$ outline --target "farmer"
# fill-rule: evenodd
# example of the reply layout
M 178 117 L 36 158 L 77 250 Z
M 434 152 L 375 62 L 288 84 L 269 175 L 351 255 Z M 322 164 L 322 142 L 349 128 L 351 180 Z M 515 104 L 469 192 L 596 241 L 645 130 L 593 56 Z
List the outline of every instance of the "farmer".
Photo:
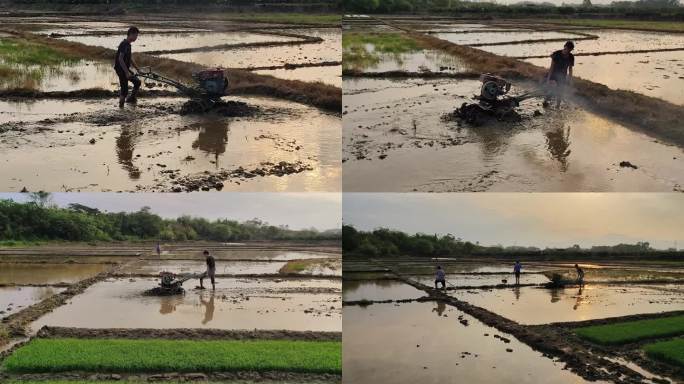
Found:
M 545 77 L 545 82 L 549 84 L 555 83 L 555 90 L 551 94 L 546 96 L 543 104 L 545 107 L 549 105 L 550 98 L 556 97 L 556 108 L 559 108 L 564 91 L 565 85 L 572 81 L 574 61 L 574 55 L 571 53 L 574 48 L 574 43 L 571 41 L 567 41 L 562 50 L 558 50 L 552 53 L 551 58 L 551 64 L 548 72 Z
M 158 256 L 159 257 L 160 257 L 161 251 L 161 247 L 160 242 L 157 242 L 156 247 L 156 252 Z
M 116 55 L 114 64 L 114 68 L 119 79 L 120 87 L 120 94 L 119 107 L 123 108 L 125 101 L 135 103 L 137 99 L 137 93 L 140 87 L 141 82 L 130 69 L 131 65 L 138 71 L 138 67 L 132 57 L 132 52 L 131 43 L 136 42 L 139 32 L 138 27 L 130 27 L 127 32 L 127 37 L 119 44 Z M 129 81 L 133 83 L 133 89 L 131 94 L 127 99 L 128 91 L 128 83 Z
M 514 271 L 516 283 L 516 285 L 519 285 L 520 283 L 520 277 L 522 266 L 520 262 L 518 261 L 516 261 L 514 265 Z
M 210 255 L 208 250 L 204 250 L 203 253 L 206 259 L 207 271 L 200 276 L 200 289 L 205 289 L 203 285 L 203 278 L 209 277 L 211 281 L 212 286 L 212 290 L 215 290 L 215 273 L 216 269 L 214 257 Z
M 581 287 L 584 283 L 584 272 L 582 268 L 580 268 L 578 264 L 575 264 L 575 268 L 577 275 L 577 282 Z
M 437 266 L 436 270 L 435 281 L 435 289 L 438 289 L 438 283 L 441 283 L 443 288 L 446 290 L 445 272 L 444 271 L 441 267 L 442 266 Z

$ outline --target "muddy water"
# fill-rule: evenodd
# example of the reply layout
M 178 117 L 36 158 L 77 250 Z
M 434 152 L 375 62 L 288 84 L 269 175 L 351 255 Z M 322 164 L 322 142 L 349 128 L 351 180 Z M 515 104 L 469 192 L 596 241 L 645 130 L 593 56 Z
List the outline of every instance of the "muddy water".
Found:
M 321 82 L 341 88 L 342 84 L 342 66 L 316 66 L 314 67 L 306 67 L 291 69 L 259 70 L 255 71 L 255 73 L 273 76 L 277 78 L 292 80 L 298 80 L 310 82 Z
M 142 34 L 138 40 L 132 44 L 134 52 L 142 52 L 175 49 L 180 49 L 202 47 L 230 44 L 236 44 L 278 41 L 295 41 L 299 39 L 271 34 L 260 34 L 248 32 L 187 32 L 189 33 L 167 34 L 158 34 L 150 33 Z M 69 41 L 82 43 L 88 45 L 116 49 L 121 41 L 126 36 L 80 36 L 76 35 L 63 38 Z
M 661 49 L 684 48 L 684 36 L 677 34 L 657 32 L 632 31 L 624 30 L 583 30 L 582 32 L 598 36 L 598 39 L 576 41 L 574 53 L 591 53 L 625 51 L 651 49 Z M 563 42 L 543 42 L 483 47 L 479 48 L 483 50 L 501 55 L 519 57 L 549 55 L 553 52 L 562 48 Z M 538 32 L 543 34 L 545 39 L 548 32 Z
M 82 294 L 72 299 L 70 304 L 60 307 L 34 323 L 31 328 L 36 330 L 45 325 L 96 328 L 206 328 L 229 329 L 277 329 L 327 331 L 341 331 L 341 293 L 332 293 L 339 289 L 340 282 L 327 280 L 287 281 L 256 279 L 224 279 L 218 278 L 216 291 L 191 289 L 196 280 L 186 282 L 186 295 L 155 297 L 141 296 L 143 291 L 154 287 L 158 282 L 153 279 L 116 280 L 101 282 L 90 287 Z M 317 289 L 325 289 L 324 293 L 306 292 Z
M 34 89 L 46 92 L 53 91 L 71 91 L 80 89 L 97 88 L 112 90 L 118 89 L 118 79 L 115 74 L 110 63 L 104 63 L 84 60 L 76 63 L 59 65 L 54 67 L 26 66 L 21 66 L 13 65 L 12 67 L 17 69 L 21 75 L 8 78 L 0 79 L 0 88 L 27 88 Z
M 524 31 L 517 32 L 508 32 L 480 33 L 476 32 L 472 33 L 439 33 L 435 34 L 436 37 L 457 44 L 465 45 L 489 43 L 497 43 L 543 39 L 564 39 L 571 40 L 580 36 L 567 32 L 548 32 Z
M 371 44 L 367 44 L 365 47 L 368 55 L 376 55 L 380 62 L 375 63 L 367 62 L 343 62 L 344 69 L 349 69 L 367 72 L 405 71 L 412 72 L 449 72 L 453 73 L 466 71 L 470 68 L 459 58 L 442 52 L 437 50 L 426 49 L 413 52 L 394 54 L 375 53 L 375 47 Z
M 456 291 L 449 294 L 457 298 L 487 309 L 514 321 L 524 324 L 540 324 L 554 322 L 576 321 L 665 311 L 684 310 L 684 297 L 680 292 L 662 287 L 604 286 L 589 284 L 582 289 L 576 288 L 560 290 L 553 290 L 531 287 L 508 289 L 498 289 L 487 291 Z
M 402 282 L 397 280 L 379 280 L 375 281 L 343 281 L 343 297 L 345 301 L 370 300 L 386 300 L 415 299 L 420 297 L 427 296 L 424 292 Z
M 100 101 L 41 101 L 31 104 L 0 102 L 0 122 L 15 121 L 32 121 L 62 117 L 66 113 L 82 112 L 84 122 L 43 122 L 19 132 L 7 132 L 0 144 L 0 164 L 12 164 L 12 167 L 1 167 L 0 176 L 4 181 L 3 189 L 20 191 L 24 186 L 30 190 L 87 190 L 94 191 L 171 190 L 172 176 L 200 177 L 204 172 L 219 172 L 224 169 L 232 170 L 241 166 L 250 170 L 260 167 L 263 162 L 302 162 L 313 169 L 280 177 L 268 176 L 229 181 L 224 184 L 228 190 L 339 190 L 341 173 L 339 168 L 340 118 L 303 105 L 262 98 L 243 98 L 239 100 L 272 112 L 264 116 L 253 118 L 224 118 L 216 115 L 182 116 L 166 112 L 165 107 L 178 111 L 185 99 L 140 99 L 137 108 L 128 107 L 122 112 L 116 108 L 114 100 Z M 168 170 L 180 170 L 172 175 Z
M 160 55 L 162 57 L 209 66 L 217 66 L 229 68 L 252 68 L 276 66 L 282 66 L 286 64 L 299 64 L 341 61 L 340 51 L 327 49 L 323 43 L 286 46 L 251 48 L 244 48 L 216 51 L 205 51 L 186 53 L 176 53 Z
M 159 261 L 151 260 L 142 260 L 127 265 L 121 269 L 121 273 L 146 274 L 154 274 L 162 271 L 166 271 L 176 273 L 202 273 L 207 269 L 204 260 L 191 261 L 187 260 L 178 260 L 174 261 L 164 260 Z M 218 261 L 216 274 L 277 274 L 280 268 L 284 266 L 287 262 L 242 262 Z
M 28 263 L 24 264 L 18 263 L 0 263 L 0 284 L 42 284 L 71 283 L 79 281 L 93 276 L 107 269 L 109 265 L 103 264 L 42 264 Z
M 354 191 L 659 191 L 679 190 L 684 183 L 684 151 L 680 148 L 662 144 L 647 136 L 572 106 L 566 106 L 560 110 L 545 110 L 534 101 L 525 102 L 520 110 L 524 117 L 520 123 L 491 121 L 480 127 L 473 127 L 442 119 L 443 114 L 451 112 L 479 91 L 480 83 L 476 81 L 451 81 L 421 80 L 399 81 L 365 79 L 361 80 L 345 80 L 344 88 L 343 161 L 345 190 Z M 619 165 L 624 160 L 636 165 L 639 169 L 625 168 Z M 539 110 L 543 116 L 533 117 L 534 110 Z
M 452 307 L 437 303 L 403 303 L 399 304 L 375 304 L 365 308 L 354 306 L 344 307 L 343 366 L 343 383 L 394 383 L 492 383 L 529 384 L 538 382 L 542 376 L 545 383 L 585 383 L 580 377 L 562 369 L 562 364 L 554 362 L 508 335 L 500 333 Z M 458 320 L 460 315 L 470 323 L 467 327 L 460 324 Z M 505 336 L 511 343 L 504 343 L 493 335 Z
M 6 317 L 55 294 L 59 293 L 64 290 L 64 288 L 42 287 L 0 287 L 0 318 Z
M 676 51 L 674 52 L 658 52 L 635 54 L 621 54 L 598 56 L 581 56 L 575 58 L 575 76 L 606 85 L 611 88 L 629 90 L 649 96 L 659 98 L 680 105 L 684 105 L 684 93 L 682 89 L 684 85 L 684 51 Z M 526 59 L 530 63 L 541 66 L 547 66 L 549 59 Z

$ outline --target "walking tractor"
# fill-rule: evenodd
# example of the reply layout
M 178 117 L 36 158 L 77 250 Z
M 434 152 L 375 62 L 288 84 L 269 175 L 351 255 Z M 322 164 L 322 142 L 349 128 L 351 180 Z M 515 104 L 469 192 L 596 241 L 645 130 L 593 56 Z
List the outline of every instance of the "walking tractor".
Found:
M 194 113 L 203 113 L 209 110 L 217 103 L 228 93 L 228 81 L 222 68 L 213 68 L 193 73 L 192 77 L 195 83 L 192 85 L 187 85 L 179 81 L 164 76 L 155 72 L 149 67 L 140 68 L 136 76 L 169 85 L 174 87 L 182 94 L 191 99 L 184 104 L 181 110 L 181 114 Z
M 517 119 L 520 117 L 515 109 L 520 106 L 520 102 L 534 98 L 545 97 L 546 93 L 543 89 L 535 90 L 514 96 L 508 94 L 511 88 L 511 83 L 503 78 L 490 74 L 483 74 L 479 77 L 482 84 L 479 95 L 473 97 L 478 101 L 474 103 L 463 103 L 461 107 L 456 110 L 456 115 L 470 124 L 476 125 L 480 125 L 487 116 L 493 116 L 500 120 L 511 118 Z
M 174 273 L 165 271 L 159 273 L 160 281 L 159 286 L 147 291 L 151 295 L 162 296 L 184 294 L 185 290 L 182 286 L 184 282 L 191 279 L 200 277 L 199 275 L 195 274 L 178 275 Z

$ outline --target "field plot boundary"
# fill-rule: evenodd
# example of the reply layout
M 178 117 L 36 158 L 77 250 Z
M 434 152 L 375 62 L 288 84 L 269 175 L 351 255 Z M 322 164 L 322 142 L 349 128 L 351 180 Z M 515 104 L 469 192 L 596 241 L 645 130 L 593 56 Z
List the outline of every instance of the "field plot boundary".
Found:
M 38 331 L 36 338 L 67 338 L 90 339 L 158 339 L 181 340 L 291 340 L 314 341 L 342 341 L 342 332 L 308 331 L 274 330 L 234 330 L 191 328 L 163 329 L 149 328 L 85 328 L 44 326 Z
M 684 147 L 684 130 L 677 128 L 684 119 L 684 107 L 656 98 L 625 90 L 615 90 L 601 84 L 575 77 L 573 84 L 575 95 L 570 96 L 583 107 L 599 115 L 672 144 Z M 492 73 L 514 80 L 525 80 L 538 81 L 545 74 L 545 69 L 532 64 L 509 57 L 501 56 L 466 45 L 459 45 L 404 26 L 399 26 L 392 20 L 378 18 L 377 20 L 390 27 L 402 31 L 425 46 L 457 56 L 474 67 L 480 68 L 482 73 Z M 630 104 L 630 108 L 623 107 Z
M 454 307 L 475 318 L 486 325 L 493 327 L 501 332 L 509 334 L 545 356 L 556 358 L 566 364 L 566 368 L 585 379 L 592 381 L 601 380 L 608 380 L 618 383 L 642 382 L 645 378 L 643 369 L 633 369 L 626 365 L 617 363 L 605 357 L 613 355 L 606 353 L 597 354 L 595 349 L 591 345 L 575 336 L 570 330 L 553 324 L 535 325 L 523 325 L 483 308 L 447 295 L 444 291 L 438 290 L 416 281 L 383 264 L 378 260 L 370 260 L 379 267 L 389 270 L 402 282 L 427 293 L 428 297 Z M 667 374 L 678 375 L 671 367 L 659 365 L 657 370 L 652 368 L 654 363 L 643 358 L 635 358 L 630 355 L 630 360 L 638 364 L 638 368 L 647 367 L 657 372 L 663 372 Z M 353 305 L 364 305 L 357 303 Z

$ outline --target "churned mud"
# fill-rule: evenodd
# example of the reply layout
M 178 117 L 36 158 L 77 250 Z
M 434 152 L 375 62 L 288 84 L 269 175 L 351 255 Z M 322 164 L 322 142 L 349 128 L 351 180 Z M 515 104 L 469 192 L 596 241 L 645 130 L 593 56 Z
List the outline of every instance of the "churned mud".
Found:
M 69 305 L 61 307 L 32 323 L 32 329 L 37 330 L 46 325 L 51 326 L 86 328 L 207 328 L 230 329 L 284 329 L 298 331 L 339 331 L 341 327 L 341 282 L 332 280 L 285 280 L 269 278 L 250 277 L 246 278 L 217 278 L 216 291 L 194 289 L 198 282 L 195 278 L 183 284 L 186 291 L 184 295 L 156 297 L 145 296 L 141 293 L 158 285 L 158 279 L 144 278 L 113 279 L 100 282 L 71 300 Z M 210 282 L 205 280 L 205 286 L 211 287 Z
M 141 99 L 136 107 L 127 107 L 122 111 L 99 100 L 69 101 L 47 99 L 29 103 L 13 101 L 0 104 L 0 131 L 4 132 L 0 145 L 4 148 L 0 163 L 12 163 L 14 167 L 2 167 L 7 190 L 120 191 L 184 191 L 233 189 L 250 190 L 272 189 L 285 190 L 337 190 L 340 182 L 339 161 L 339 117 L 306 106 L 262 98 L 248 98 L 219 104 L 208 114 L 181 114 L 185 99 L 167 98 Z
M 540 100 L 528 100 L 519 107 L 521 118 L 518 122 L 499 121 L 493 118 L 481 126 L 470 126 L 447 115 L 465 102 L 472 102 L 472 95 L 479 92 L 480 83 L 476 80 L 422 79 L 366 79 L 352 78 L 345 80 L 343 163 L 345 188 L 354 191 L 564 191 L 568 190 L 581 191 L 679 191 L 684 183 L 681 177 L 684 155 L 681 148 L 670 146 L 572 105 L 564 105 L 560 110 L 542 108 Z M 514 84 L 514 93 L 534 88 L 534 84 Z M 620 167 L 620 163 L 627 160 L 638 169 Z

